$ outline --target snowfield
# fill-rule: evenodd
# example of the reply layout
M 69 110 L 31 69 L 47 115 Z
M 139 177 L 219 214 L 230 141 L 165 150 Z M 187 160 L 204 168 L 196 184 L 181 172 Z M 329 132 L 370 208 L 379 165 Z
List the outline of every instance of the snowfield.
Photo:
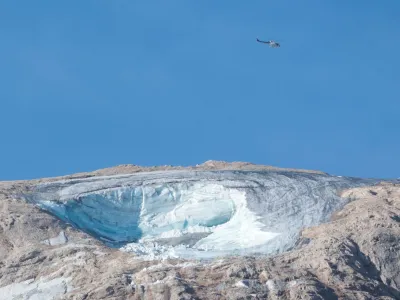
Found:
M 28 197 L 30 201 L 68 223 L 86 232 L 110 246 L 126 251 L 135 253 L 138 257 L 147 259 L 176 257 L 193 258 L 208 258 L 222 255 L 261 254 L 273 254 L 282 252 L 294 247 L 299 238 L 301 229 L 328 221 L 332 214 L 343 207 L 349 200 L 337 196 L 341 189 L 374 184 L 374 180 L 361 179 L 299 172 L 273 171 L 165 171 L 159 172 L 138 173 L 129 175 L 103 176 L 80 179 L 65 180 L 38 185 L 34 193 Z

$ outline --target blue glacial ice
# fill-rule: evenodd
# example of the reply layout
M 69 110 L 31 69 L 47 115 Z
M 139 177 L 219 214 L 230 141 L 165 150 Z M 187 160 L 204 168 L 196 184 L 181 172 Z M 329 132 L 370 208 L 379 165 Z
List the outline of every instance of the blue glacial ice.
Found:
M 165 171 L 113 176 L 106 176 L 58 181 L 38 185 L 29 200 L 62 220 L 102 241 L 109 246 L 148 257 L 174 257 L 203 258 L 223 255 L 252 254 L 275 254 L 292 248 L 298 240 L 301 229 L 329 221 L 330 216 L 345 205 L 349 200 L 338 197 L 339 190 L 346 188 L 376 183 L 372 180 L 296 172 L 256 171 Z

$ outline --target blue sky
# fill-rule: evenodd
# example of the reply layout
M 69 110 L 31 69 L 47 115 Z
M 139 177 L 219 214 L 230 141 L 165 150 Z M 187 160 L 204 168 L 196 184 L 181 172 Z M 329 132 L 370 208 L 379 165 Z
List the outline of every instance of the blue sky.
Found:
M 128 163 L 143 165 L 191 165 L 210 160 L 243 161 L 285 167 L 316 169 L 339 175 L 391 178 L 400 176 L 400 58 L 400 1 L 344 0 L 204 1 L 140 1 L 124 0 L 44 1 L 3 1 L 0 5 L 0 78 L 1 82 L 0 95 L 0 180 L 23 179 L 62 175 Z M 272 49 L 255 41 L 256 36 L 262 39 L 275 39 L 282 43 L 280 49 Z

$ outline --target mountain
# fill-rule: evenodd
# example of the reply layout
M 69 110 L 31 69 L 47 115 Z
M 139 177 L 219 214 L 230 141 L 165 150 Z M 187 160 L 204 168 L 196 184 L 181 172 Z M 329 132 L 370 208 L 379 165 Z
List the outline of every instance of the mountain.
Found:
M 297 299 L 396 299 L 400 297 L 399 239 L 400 227 L 400 183 L 395 180 L 387 181 L 337 176 L 317 171 L 286 169 L 240 162 L 209 161 L 193 167 L 144 167 L 126 165 L 73 175 L 27 181 L 0 182 L 0 299 Z

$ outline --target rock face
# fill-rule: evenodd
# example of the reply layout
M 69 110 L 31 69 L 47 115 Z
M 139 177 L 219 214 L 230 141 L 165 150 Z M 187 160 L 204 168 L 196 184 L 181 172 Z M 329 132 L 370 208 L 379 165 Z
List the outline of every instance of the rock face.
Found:
M 309 198 L 312 203 L 316 201 L 340 203 L 322 224 L 306 224 L 290 250 L 271 255 L 253 255 L 219 256 L 204 260 L 183 257 L 147 260 L 143 257 L 108 246 L 94 232 L 78 230 L 79 225 L 56 214 L 61 210 L 43 210 L 26 199 L 38 204 L 38 195 L 44 195 L 48 201 L 57 201 L 55 207 L 64 207 L 69 200 L 89 195 L 88 190 L 77 192 L 75 183 L 70 180 L 100 180 L 89 173 L 61 178 L 0 183 L 0 299 L 400 299 L 400 184 L 392 182 L 382 182 L 367 186 L 365 181 L 350 182 L 341 178 L 334 179 L 321 172 L 293 172 L 298 176 L 305 174 L 332 178 L 326 182 L 328 187 L 336 186 L 341 198 L 329 197 L 330 193 L 317 194 Z M 261 197 L 249 202 L 249 211 L 258 211 L 264 214 L 255 203 L 269 201 Z M 98 171 L 93 175 L 118 175 L 118 167 L 112 170 Z M 279 186 L 279 182 L 270 178 L 265 181 L 273 182 L 267 190 L 271 190 L 271 186 Z M 224 169 L 235 169 L 224 163 L 206 163 L 219 166 L 225 164 Z M 234 185 L 236 176 L 242 176 L 236 172 L 228 181 Z M 207 179 L 215 181 L 214 175 L 207 173 Z M 261 218 L 260 222 L 268 228 L 268 221 Z M 192 175 L 204 182 L 203 175 Z M 160 172 L 162 178 L 171 177 L 166 173 Z M 262 169 L 251 164 L 250 170 Z M 303 191 L 313 194 L 306 185 Z M 323 211 L 324 206 L 316 206 Z M 61 196 L 57 200 L 53 195 Z M 91 215 L 95 220 L 98 215 Z M 272 194 L 264 194 L 268 198 Z

